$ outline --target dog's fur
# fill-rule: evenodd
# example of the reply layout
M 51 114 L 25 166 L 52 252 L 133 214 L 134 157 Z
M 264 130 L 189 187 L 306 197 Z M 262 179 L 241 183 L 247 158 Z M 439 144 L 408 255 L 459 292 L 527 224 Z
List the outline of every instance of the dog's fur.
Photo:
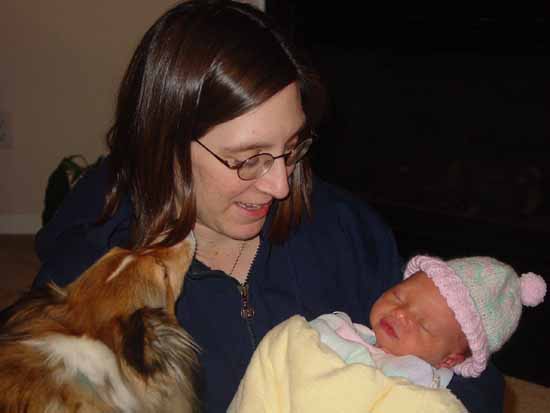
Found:
M 183 284 L 183 279 L 194 255 L 195 243 L 192 233 L 186 240 L 170 248 L 157 248 L 138 253 L 118 248 L 112 249 L 75 281 L 63 289 L 52 284 L 40 291 L 30 292 L 2 313 L 0 321 L 0 411 L 5 413 L 18 412 L 38 413 L 93 412 L 194 412 L 198 410 L 198 401 L 195 389 L 195 380 L 198 368 L 198 349 L 190 337 L 177 323 L 174 312 L 175 303 Z

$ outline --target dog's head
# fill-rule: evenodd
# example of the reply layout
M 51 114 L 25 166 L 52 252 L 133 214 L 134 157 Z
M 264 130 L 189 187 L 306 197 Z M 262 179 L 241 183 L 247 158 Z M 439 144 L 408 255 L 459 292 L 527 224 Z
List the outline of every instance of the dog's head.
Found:
M 76 325 L 81 324 L 84 331 L 89 334 L 99 329 L 107 327 L 105 324 L 120 318 L 126 318 L 139 308 L 161 308 L 173 316 L 175 303 L 181 292 L 185 275 L 193 259 L 195 248 L 195 237 L 191 233 L 186 239 L 169 248 L 155 248 L 137 252 L 115 247 L 99 260 L 74 282 L 66 288 L 66 297 L 69 313 L 74 315 Z

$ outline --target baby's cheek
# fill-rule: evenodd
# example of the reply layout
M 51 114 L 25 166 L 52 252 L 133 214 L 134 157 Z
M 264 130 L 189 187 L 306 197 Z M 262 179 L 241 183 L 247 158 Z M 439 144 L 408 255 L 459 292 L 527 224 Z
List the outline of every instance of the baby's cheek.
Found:
M 397 356 L 401 356 L 411 354 L 407 344 L 404 340 L 400 339 L 393 340 L 389 340 L 382 339 L 380 343 L 379 342 L 379 347 L 388 353 Z
M 419 336 L 413 332 L 409 332 L 408 334 L 402 336 L 397 340 L 393 343 L 394 347 L 394 354 L 399 355 L 417 355 L 418 351 L 421 346 L 421 340 Z

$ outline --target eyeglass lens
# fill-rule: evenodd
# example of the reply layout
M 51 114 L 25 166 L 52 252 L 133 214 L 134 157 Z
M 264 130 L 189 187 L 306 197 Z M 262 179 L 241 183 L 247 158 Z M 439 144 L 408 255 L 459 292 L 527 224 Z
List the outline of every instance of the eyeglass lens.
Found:
M 238 170 L 239 177 L 244 180 L 250 180 L 259 178 L 268 172 L 271 168 L 275 159 L 271 154 L 259 154 L 248 159 L 242 164 Z M 285 158 L 285 164 L 289 167 L 294 165 L 303 158 L 308 151 L 312 143 L 312 139 L 306 139 L 295 147 Z

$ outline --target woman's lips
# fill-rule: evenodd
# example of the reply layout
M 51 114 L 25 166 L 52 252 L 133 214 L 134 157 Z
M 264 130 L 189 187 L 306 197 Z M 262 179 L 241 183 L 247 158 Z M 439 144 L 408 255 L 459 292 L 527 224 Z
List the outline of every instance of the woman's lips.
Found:
M 268 213 L 271 205 L 271 200 L 270 202 L 258 204 L 241 202 L 237 202 L 237 206 L 248 216 L 255 218 L 261 218 L 265 217 Z
M 381 319 L 379 324 L 381 329 L 384 331 L 387 336 L 394 338 L 398 338 L 398 336 L 393 326 L 385 319 Z

